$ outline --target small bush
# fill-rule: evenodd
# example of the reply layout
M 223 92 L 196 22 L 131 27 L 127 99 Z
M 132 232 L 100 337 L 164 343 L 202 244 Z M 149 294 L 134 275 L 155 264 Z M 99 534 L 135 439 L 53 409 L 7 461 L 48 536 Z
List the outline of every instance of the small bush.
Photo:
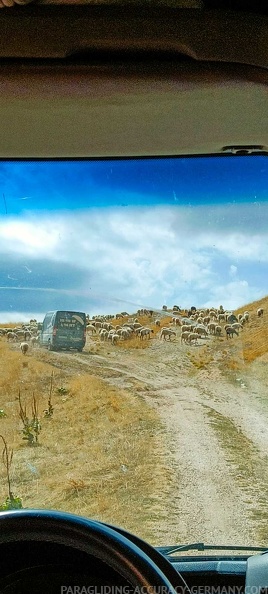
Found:
M 26 406 L 23 408 L 21 401 L 20 390 L 18 398 L 20 410 L 19 411 L 19 415 L 23 425 L 22 434 L 23 432 L 23 440 L 27 441 L 30 446 L 37 445 L 38 441 L 39 434 L 41 430 L 41 426 L 40 421 L 38 417 L 38 411 L 36 399 L 33 393 L 32 402 L 32 418 L 28 418 L 27 413 Z
M 15 509 L 19 509 L 23 508 L 21 498 L 14 496 L 11 490 L 10 471 L 11 466 L 13 458 L 13 450 L 8 451 L 8 447 L 5 439 L 1 434 L 0 436 L 4 444 L 2 455 L 2 460 L 6 470 L 6 475 L 8 490 L 8 495 L 4 502 L 0 506 L 0 511 L 5 511 Z

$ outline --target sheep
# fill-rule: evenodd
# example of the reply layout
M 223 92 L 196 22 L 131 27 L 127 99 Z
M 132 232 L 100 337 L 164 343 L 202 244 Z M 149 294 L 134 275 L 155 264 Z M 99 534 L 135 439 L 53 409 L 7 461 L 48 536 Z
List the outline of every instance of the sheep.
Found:
M 208 329 L 209 334 L 214 334 L 215 336 L 215 330 L 217 325 L 216 322 L 210 322 L 207 327 Z
M 123 328 L 121 331 L 121 337 L 124 339 L 128 339 L 130 337 L 131 333 L 127 328 Z
M 183 331 L 181 334 L 181 343 L 183 342 L 187 342 L 188 336 L 189 336 L 191 332 L 189 331 Z
M 104 328 L 102 329 L 105 329 L 109 331 L 113 329 L 113 325 L 112 324 L 108 322 L 104 322 L 102 327 Z
M 96 334 L 96 329 L 94 325 L 90 324 L 88 324 L 86 328 L 87 333 Z
M 148 336 L 148 339 L 150 339 L 150 337 L 151 333 L 155 333 L 154 332 L 152 329 L 148 328 L 142 328 L 139 332 L 140 339 L 142 339 L 145 337 L 143 336 Z
M 204 320 L 202 316 L 198 316 L 197 319 L 197 324 L 203 324 L 203 322 Z
M 171 341 L 171 336 L 175 336 L 176 338 L 176 333 L 175 331 L 168 328 L 165 328 L 163 327 L 160 334 L 160 339 L 164 338 L 165 341 L 167 336 Z
M 137 336 L 138 336 L 140 332 L 144 327 L 145 326 L 140 326 L 139 328 L 135 328 L 134 330 L 134 334 Z
M 125 327 L 124 325 L 122 329 L 125 330 L 127 330 L 129 334 L 130 335 L 131 335 L 135 332 L 134 328 L 130 327 L 132 326 L 126 325 Z
M 27 342 L 23 342 L 20 344 L 20 348 L 23 355 L 26 355 L 27 351 L 28 353 L 29 348 L 29 344 Z
M 226 335 L 228 340 L 229 337 L 233 338 L 233 336 L 235 333 L 238 337 L 239 335 L 236 329 L 231 327 L 230 325 L 230 327 L 226 329 Z
M 219 313 L 218 316 L 218 321 L 225 321 L 225 314 L 223 313 Z
M 230 326 L 233 328 L 239 331 L 239 330 L 243 330 L 243 325 L 241 323 L 237 322 L 235 323 L 234 323 Z
M 172 319 L 172 322 L 175 326 L 179 325 L 177 326 L 182 326 L 182 323 L 180 318 L 176 316 L 175 315 Z
M 240 320 L 239 321 L 242 326 L 246 323 L 247 320 L 246 319 L 244 315 L 240 318 Z
M 27 339 L 31 338 L 31 333 L 28 333 L 30 332 L 25 330 L 27 329 L 16 329 L 15 332 L 17 339 L 20 340 L 26 341 Z
M 112 336 L 111 341 L 112 339 L 112 344 L 116 344 L 120 338 L 121 337 L 117 334 L 115 332 Z
M 107 332 L 106 339 L 111 341 L 112 343 L 113 337 L 116 333 L 117 334 L 114 330 L 110 331 L 105 331 Z M 120 336 L 118 333 L 118 337 L 120 338 Z
M 257 316 L 259 317 L 263 316 L 264 312 L 264 309 L 262 308 L 258 308 L 257 311 Z
M 160 319 L 156 319 L 155 321 L 155 325 L 159 327 L 160 327 L 161 323 Z
M 217 316 L 217 315 L 215 311 L 214 310 L 210 310 L 209 315 L 211 318 L 215 318 L 216 320 Z
M 99 333 L 99 336 L 101 341 L 105 341 L 108 336 L 108 331 L 104 329 L 101 329 Z
M 7 340 L 8 342 L 12 341 L 16 341 L 17 340 L 17 336 L 15 332 L 10 331 L 6 333 Z
M 36 346 L 39 342 L 39 337 L 36 336 L 32 336 L 30 339 L 30 340 L 32 347 Z
M 186 331 L 190 331 L 193 327 L 193 325 L 191 324 L 184 324 L 181 326 L 181 330 L 182 332 Z
M 208 332 L 206 328 L 203 326 L 196 326 L 193 331 L 193 332 L 198 334 L 201 335 L 208 336 Z
M 198 340 L 199 336 L 196 332 L 190 332 L 186 341 L 186 342 L 190 343 L 194 341 Z
M 220 325 L 216 325 L 215 330 L 215 335 L 217 336 L 221 336 L 222 330 L 221 326 Z

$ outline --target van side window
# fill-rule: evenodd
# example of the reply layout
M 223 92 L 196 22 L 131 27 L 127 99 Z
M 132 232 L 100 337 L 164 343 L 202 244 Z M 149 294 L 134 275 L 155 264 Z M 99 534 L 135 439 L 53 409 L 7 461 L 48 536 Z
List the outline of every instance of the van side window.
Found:
M 43 330 L 46 330 L 51 324 L 52 314 L 47 314 L 45 317 L 43 324 Z

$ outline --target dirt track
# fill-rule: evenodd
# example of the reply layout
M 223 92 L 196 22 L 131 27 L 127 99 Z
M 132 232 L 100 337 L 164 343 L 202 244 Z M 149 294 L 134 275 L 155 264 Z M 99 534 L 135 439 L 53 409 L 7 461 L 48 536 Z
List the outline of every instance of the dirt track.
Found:
M 142 350 L 128 350 L 116 347 L 103 347 L 100 354 L 91 354 L 86 350 L 83 354 L 55 353 L 46 355 L 55 366 L 63 367 L 71 372 L 82 369 L 100 377 L 112 384 L 140 395 L 152 406 L 156 408 L 163 423 L 167 464 L 171 467 L 174 479 L 169 501 L 163 501 L 163 510 L 156 527 L 160 540 L 166 543 L 201 541 L 212 544 L 267 544 L 266 525 L 268 514 L 266 503 L 268 496 L 268 468 L 267 464 L 268 440 L 268 418 L 267 381 L 265 372 L 266 362 L 264 357 L 241 371 L 225 374 L 215 358 L 202 368 L 196 368 L 189 359 L 189 348 L 180 345 L 179 341 L 165 343 L 156 339 L 151 341 L 149 348 Z M 191 353 L 198 353 L 198 347 L 191 347 Z

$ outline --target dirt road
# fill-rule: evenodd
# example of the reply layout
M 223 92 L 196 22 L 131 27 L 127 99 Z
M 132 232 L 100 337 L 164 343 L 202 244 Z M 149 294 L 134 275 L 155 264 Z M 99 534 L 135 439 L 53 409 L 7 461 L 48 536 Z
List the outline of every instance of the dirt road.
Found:
M 112 384 L 143 397 L 151 407 L 156 408 L 163 424 L 163 434 L 166 450 L 166 462 L 172 470 L 173 482 L 168 501 L 163 501 L 163 509 L 155 525 L 159 541 L 166 543 L 201 541 L 212 544 L 225 544 L 258 545 L 267 543 L 266 524 L 268 517 L 268 467 L 267 463 L 268 443 L 268 416 L 267 379 L 265 372 L 267 360 L 263 357 L 249 367 L 243 367 L 238 371 L 226 372 L 224 361 L 225 352 L 205 354 L 206 360 L 200 363 L 200 347 L 186 347 L 177 341 L 169 343 L 154 339 L 146 350 L 129 350 L 119 347 L 102 347 L 98 355 L 86 351 L 82 354 L 58 353 L 45 354 L 54 365 L 75 371 L 82 368 Z

